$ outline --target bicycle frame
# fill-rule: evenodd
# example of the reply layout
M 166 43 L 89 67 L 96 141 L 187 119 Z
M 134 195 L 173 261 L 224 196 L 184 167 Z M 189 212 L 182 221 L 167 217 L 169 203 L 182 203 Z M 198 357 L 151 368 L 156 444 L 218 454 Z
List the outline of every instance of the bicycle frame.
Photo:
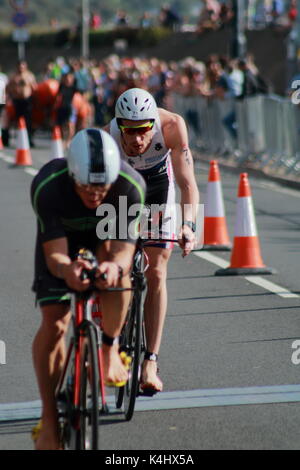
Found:
M 75 300 L 75 319 L 73 316 L 74 329 L 74 333 L 70 341 L 64 365 L 57 388 L 57 393 L 59 393 L 65 378 L 72 352 L 74 347 L 76 348 L 75 359 L 75 381 L 74 398 L 73 403 L 76 408 L 79 403 L 79 396 L 80 380 L 79 376 L 80 358 L 80 352 L 82 344 L 82 338 L 77 338 L 75 333 L 76 329 L 80 329 L 80 327 L 84 320 L 86 320 L 84 317 L 84 299 Z
M 102 400 L 102 408 L 106 408 L 107 404 L 105 396 L 105 390 L 103 376 L 103 364 L 100 337 L 100 332 L 101 324 L 99 325 L 95 324 L 94 318 L 96 317 L 96 313 L 101 315 L 101 311 L 99 310 L 100 304 L 100 296 L 93 294 L 89 299 L 76 299 L 75 304 L 75 330 L 77 327 L 79 331 L 83 322 L 91 322 L 96 333 L 97 343 L 98 363 L 99 381 L 100 393 Z M 75 355 L 75 372 L 74 395 L 74 406 L 76 410 L 79 406 L 80 398 L 80 361 L 83 337 L 79 334 L 79 343 Z M 93 307 L 97 308 L 93 313 Z
M 97 387 L 102 404 L 101 413 L 108 413 L 108 408 L 106 398 L 103 376 L 103 363 L 101 349 L 100 333 L 101 325 L 96 323 L 96 318 L 102 317 L 99 309 L 100 303 L 100 295 L 90 292 L 81 294 L 76 293 L 73 299 L 75 299 L 72 318 L 73 326 L 73 331 L 68 348 L 64 365 L 57 388 L 56 396 L 59 404 L 62 394 L 63 396 L 62 401 L 66 400 L 66 407 L 64 411 L 59 413 L 59 417 L 65 420 L 62 428 L 65 432 L 65 425 L 69 426 L 68 431 L 72 431 L 79 432 L 81 421 L 81 401 L 82 359 L 83 361 L 85 335 L 88 328 L 93 330 L 96 342 L 97 356 L 96 360 L 98 372 L 97 376 L 99 383 Z M 68 378 L 71 378 L 72 385 L 70 397 L 68 395 Z M 91 372 L 87 371 L 88 377 Z M 96 406 L 99 408 L 99 401 Z
M 149 260 L 145 248 L 148 241 L 153 241 L 149 239 L 140 238 L 137 242 L 136 251 L 134 257 L 131 275 L 133 284 L 133 296 L 131 305 L 121 335 L 121 348 L 132 358 L 131 367 L 131 375 L 126 385 L 120 389 L 116 390 L 115 397 L 116 408 L 121 408 L 123 404 L 125 418 L 128 422 L 133 416 L 137 396 L 141 395 L 145 396 L 146 392 L 140 390 L 139 384 L 141 369 L 141 358 L 147 347 L 143 313 L 144 296 L 143 292 L 146 287 L 146 282 L 145 273 L 149 267 Z M 169 241 L 176 242 L 176 240 L 169 240 L 163 240 L 169 243 Z M 146 396 L 150 396 L 149 392 Z

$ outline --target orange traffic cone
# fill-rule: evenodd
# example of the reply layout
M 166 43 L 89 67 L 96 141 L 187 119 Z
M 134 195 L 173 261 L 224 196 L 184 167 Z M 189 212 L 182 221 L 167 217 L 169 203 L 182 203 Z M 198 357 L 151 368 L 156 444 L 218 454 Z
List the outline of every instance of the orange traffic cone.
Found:
M 64 157 L 64 153 L 62 140 L 61 131 L 59 126 L 55 126 L 53 129 L 52 133 L 51 150 L 51 158 L 53 159 L 58 158 L 62 158 Z
M 204 207 L 204 241 L 203 250 L 230 251 L 231 247 L 231 243 L 228 234 L 226 222 L 222 191 L 220 174 L 217 160 L 213 160 L 210 162 L 210 166 L 205 204 Z
M 273 274 L 274 270 L 265 266 L 262 259 L 260 249 L 260 244 L 258 238 L 250 187 L 247 173 L 241 173 L 238 192 L 237 211 L 235 225 L 235 234 L 233 248 L 229 267 L 224 269 L 220 269 L 215 272 L 215 275 L 237 275 L 260 274 Z
M 32 160 L 31 155 L 27 130 L 24 117 L 20 117 L 18 120 L 18 130 L 17 141 L 16 158 L 15 165 L 19 166 L 28 166 L 32 165 Z

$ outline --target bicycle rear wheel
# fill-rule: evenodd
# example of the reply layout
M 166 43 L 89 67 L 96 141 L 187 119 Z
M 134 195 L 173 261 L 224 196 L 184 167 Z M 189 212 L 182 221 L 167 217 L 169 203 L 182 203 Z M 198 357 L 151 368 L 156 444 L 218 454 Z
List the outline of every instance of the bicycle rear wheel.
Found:
M 122 338 L 121 348 L 131 357 L 131 363 L 129 373 L 129 378 L 125 386 L 118 390 L 117 389 L 116 405 L 121 403 L 120 408 L 122 404 L 121 397 L 124 404 L 124 414 L 127 421 L 131 420 L 134 412 L 136 398 L 138 393 L 139 380 L 140 374 L 140 362 L 142 338 L 142 292 L 136 291 L 133 298 L 127 321 L 124 327 Z
M 81 360 L 80 371 L 80 401 L 79 424 L 77 435 L 77 450 L 98 450 L 99 415 L 99 374 L 97 348 L 97 338 L 95 330 L 92 324 L 88 323 L 80 330 L 83 336 Z

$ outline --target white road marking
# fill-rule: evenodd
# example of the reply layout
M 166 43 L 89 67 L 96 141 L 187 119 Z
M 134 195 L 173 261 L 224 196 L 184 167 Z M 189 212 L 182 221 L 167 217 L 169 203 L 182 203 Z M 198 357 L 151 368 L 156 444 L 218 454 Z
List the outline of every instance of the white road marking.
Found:
M 198 257 L 202 258 L 222 268 L 226 268 L 229 266 L 229 262 L 218 256 L 212 254 L 208 252 L 203 251 L 194 251 L 193 254 Z
M 216 389 L 203 389 L 189 390 L 166 392 L 162 392 L 152 397 L 138 397 L 136 402 L 135 411 L 139 412 L 163 410 L 174 410 L 179 409 L 224 406 L 235 406 L 240 405 L 284 403 L 300 402 L 300 384 L 290 385 L 281 385 L 263 386 L 243 387 Z M 0 423 L 11 421 L 18 421 L 39 419 L 41 415 L 41 403 L 39 399 L 34 401 L 14 403 L 0 404 Z M 122 411 L 115 409 L 115 397 L 111 395 L 107 397 L 108 405 L 111 413 L 119 413 Z
M 243 276 L 246 280 L 263 288 L 283 298 L 299 298 L 300 296 L 281 286 L 271 282 L 259 276 L 252 275 L 250 276 Z M 226 268 L 229 266 L 229 262 L 220 257 L 204 251 L 195 251 L 192 253 L 196 256 L 206 260 L 222 268 Z
M 38 170 L 34 168 L 30 167 L 23 167 L 25 173 L 30 174 L 28 175 L 35 176 L 38 172 Z M 15 159 L 14 158 L 4 154 L 1 155 L 2 160 L 10 164 L 14 164 L 15 163 Z
M 1 158 L 6 162 L 12 164 L 16 161 L 15 160 L 13 157 L 3 154 L 2 153 Z
M 24 171 L 28 174 L 32 176 L 36 176 L 38 174 L 38 170 L 35 169 L 30 167 L 26 167 L 28 168 L 24 168 Z
M 245 279 L 249 281 L 276 294 L 281 297 L 286 298 L 299 298 L 300 296 L 297 294 L 293 293 L 287 289 L 284 288 L 259 276 L 246 276 Z

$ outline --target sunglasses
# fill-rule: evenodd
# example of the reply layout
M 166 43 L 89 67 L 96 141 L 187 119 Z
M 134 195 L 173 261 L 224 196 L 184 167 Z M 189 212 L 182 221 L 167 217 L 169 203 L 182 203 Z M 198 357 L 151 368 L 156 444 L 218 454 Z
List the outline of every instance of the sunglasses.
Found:
M 99 194 L 107 192 L 108 188 L 108 185 L 104 185 L 100 184 L 101 185 L 95 184 L 82 184 L 75 181 L 75 183 L 78 189 L 83 192 L 90 193 L 95 193 Z
M 153 128 L 154 124 L 154 122 L 150 122 L 149 120 L 149 122 L 136 126 L 127 126 L 119 125 L 119 128 L 123 134 L 132 135 L 136 134 L 141 135 L 145 134 Z

